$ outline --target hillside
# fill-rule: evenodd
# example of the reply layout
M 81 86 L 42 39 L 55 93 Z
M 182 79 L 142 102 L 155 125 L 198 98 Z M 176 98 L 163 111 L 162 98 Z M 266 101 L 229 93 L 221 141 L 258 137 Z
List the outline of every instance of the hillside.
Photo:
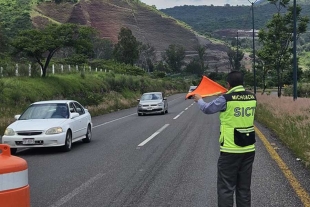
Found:
M 208 49 L 207 53 L 210 54 L 207 59 L 211 67 L 215 64 L 221 70 L 227 71 L 228 59 L 226 52 L 228 48 L 221 44 L 212 43 L 211 41 L 197 34 L 185 25 L 157 10 L 138 1 L 108 0 L 80 0 L 77 4 L 67 3 L 56 4 L 52 2 L 45 2 L 35 7 L 31 15 L 33 23 L 36 27 L 41 27 L 49 22 L 68 23 L 75 23 L 83 25 L 87 25 L 96 28 L 100 33 L 101 37 L 110 39 L 116 44 L 119 31 L 123 27 L 127 27 L 131 29 L 135 37 L 140 41 L 154 46 L 157 52 L 159 58 L 161 58 L 161 53 L 167 49 L 170 44 L 178 44 L 183 46 L 190 55 L 197 45 L 206 45 Z
M 309 5 L 310 4 L 309 0 L 297 0 L 296 3 L 302 5 Z M 262 5 L 269 4 L 268 0 L 260 0 L 255 4 L 260 5 Z M 293 2 L 294 1 L 290 2 L 293 3 Z
M 204 33 L 212 33 L 215 31 L 225 29 L 233 29 L 248 30 L 252 28 L 252 17 L 251 6 L 181 6 L 177 7 L 160 10 L 163 12 L 190 25 L 193 29 L 199 32 Z M 266 4 L 265 5 L 266 1 L 262 1 L 259 5 L 255 5 L 254 9 L 254 13 L 255 29 L 259 29 L 264 27 L 269 19 L 271 19 L 276 10 L 275 6 L 271 4 Z M 310 15 L 310 0 L 297 0 L 302 6 L 302 15 Z M 285 13 L 285 10 L 281 11 Z
M 159 10 L 171 16 L 184 22 L 191 26 L 195 31 L 212 37 L 229 41 L 236 38 L 237 34 L 246 41 L 247 47 L 251 48 L 252 42 L 249 42 L 253 34 L 252 25 L 252 6 L 180 6 L 172 8 Z M 276 10 L 275 5 L 270 4 L 267 0 L 259 0 L 254 7 L 254 15 L 255 31 L 258 32 L 260 28 L 265 28 L 266 23 L 271 19 Z M 301 35 L 297 46 L 299 51 L 305 53 L 300 53 L 302 62 L 302 67 L 309 68 L 309 61 L 307 61 L 310 51 L 309 32 Z M 301 15 L 310 17 L 310 0 L 297 0 L 297 3 L 302 7 Z M 308 27 L 308 31 L 310 30 L 310 21 Z M 284 8 L 281 12 L 286 12 Z M 289 2 L 293 4 L 292 0 Z

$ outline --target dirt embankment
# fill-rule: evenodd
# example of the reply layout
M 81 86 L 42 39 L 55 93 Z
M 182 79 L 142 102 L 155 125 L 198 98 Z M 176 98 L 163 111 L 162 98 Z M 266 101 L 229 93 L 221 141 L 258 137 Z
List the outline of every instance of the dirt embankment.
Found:
M 159 59 L 161 56 L 160 54 L 166 50 L 170 44 L 175 44 L 182 45 L 186 51 L 195 51 L 196 45 L 203 45 L 207 46 L 206 64 L 208 63 L 211 68 L 218 68 L 219 71 L 227 71 L 228 65 L 227 49 L 226 46 L 215 44 L 203 37 L 197 35 L 193 32 L 179 25 L 175 19 L 169 18 L 143 5 L 131 2 L 131 3 L 120 0 L 82 0 L 75 4 L 63 4 L 45 3 L 38 6 L 36 11 L 40 14 L 33 18 L 34 23 L 38 28 L 41 24 L 45 24 L 51 20 L 56 21 L 60 23 L 64 23 L 68 22 L 92 26 L 98 30 L 102 38 L 106 38 L 111 39 L 115 44 L 118 40 L 118 34 L 122 27 L 129 27 L 138 41 L 152 45 L 156 49 Z M 187 58 L 194 56 L 191 53 Z

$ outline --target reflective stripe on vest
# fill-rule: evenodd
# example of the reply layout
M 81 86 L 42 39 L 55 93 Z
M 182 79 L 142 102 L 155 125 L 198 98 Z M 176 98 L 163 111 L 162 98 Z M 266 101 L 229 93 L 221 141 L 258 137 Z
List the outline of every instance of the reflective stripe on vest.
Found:
M 9 173 L 1 174 L 0 175 L 0 192 L 3 191 L 16 189 L 24 187 L 28 185 L 28 169 L 22 171 Z
M 236 153 L 244 153 L 251 152 L 255 151 L 255 147 L 254 145 L 250 145 L 250 147 L 244 148 L 238 147 L 240 148 L 231 148 L 220 146 L 220 150 L 221 152 Z

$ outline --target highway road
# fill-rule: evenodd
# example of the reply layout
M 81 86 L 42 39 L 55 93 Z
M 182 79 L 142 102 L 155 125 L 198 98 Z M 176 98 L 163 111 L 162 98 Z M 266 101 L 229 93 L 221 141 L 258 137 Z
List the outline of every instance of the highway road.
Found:
M 192 100 L 185 100 L 185 94 L 178 94 L 168 97 L 169 113 L 164 115 L 137 116 L 135 108 L 126 109 L 93 118 L 93 139 L 91 143 L 74 143 L 71 152 L 63 153 L 53 148 L 29 149 L 20 151 L 16 154 L 27 161 L 28 165 L 32 207 L 193 207 L 217 207 L 217 192 L 216 187 L 217 161 L 219 154 L 219 123 L 218 114 L 206 115 L 199 111 L 197 104 Z M 252 202 L 254 207 L 296 207 L 309 206 L 310 178 L 309 171 L 305 169 L 298 159 L 275 138 L 269 130 L 256 123 L 257 130 L 256 157 L 253 170 L 252 191 Z

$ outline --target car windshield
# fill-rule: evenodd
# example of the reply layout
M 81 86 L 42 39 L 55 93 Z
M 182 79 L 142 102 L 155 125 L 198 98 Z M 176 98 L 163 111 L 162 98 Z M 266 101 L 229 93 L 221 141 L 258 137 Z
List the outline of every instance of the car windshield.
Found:
M 162 99 L 162 95 L 158 93 L 154 93 L 152 94 L 143 94 L 141 98 L 142 101 L 149 100 L 157 100 Z
M 196 86 L 191 86 L 189 90 L 189 92 L 191 92 L 195 90 L 196 88 Z
M 68 109 L 67 104 L 63 103 L 47 103 L 45 104 L 34 104 L 28 107 L 24 113 L 20 116 L 19 120 L 38 119 L 42 119 L 61 118 L 68 118 Z

